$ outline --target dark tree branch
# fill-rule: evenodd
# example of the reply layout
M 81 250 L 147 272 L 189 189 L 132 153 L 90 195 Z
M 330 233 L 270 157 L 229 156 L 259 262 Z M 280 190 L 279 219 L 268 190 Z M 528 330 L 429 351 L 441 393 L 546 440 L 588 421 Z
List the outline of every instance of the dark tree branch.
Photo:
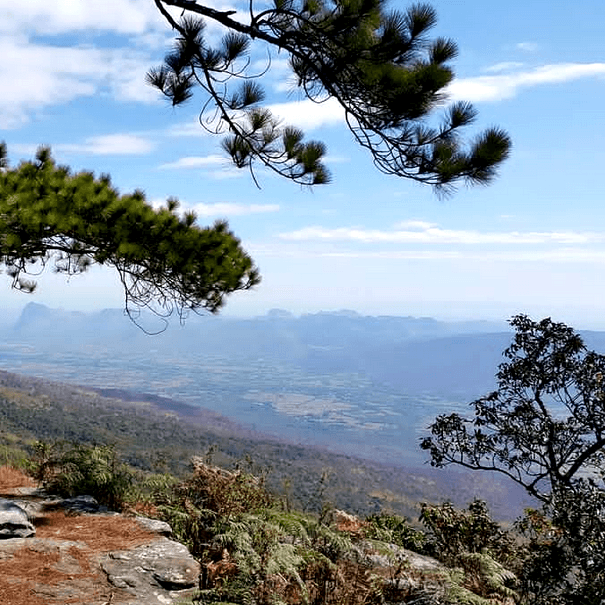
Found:
M 56 166 L 47 148 L 40 148 L 36 163 L 24 163 L 14 169 L 6 169 L 0 173 L 0 263 L 5 266 L 15 288 L 32 292 L 36 283 L 26 279 L 37 266 L 42 272 L 50 261 L 54 261 L 55 270 L 68 275 L 83 273 L 93 264 L 106 265 L 116 268 L 124 288 L 126 310 L 132 318 L 144 307 L 161 316 L 167 316 L 175 312 L 182 318 L 190 311 L 218 312 L 226 296 L 235 291 L 249 289 L 261 281 L 257 269 L 223 221 L 202 229 L 195 224 L 195 215 L 188 213 L 178 217 L 176 200 L 169 200 L 166 208 L 155 210 L 146 203 L 141 192 L 120 196 L 111 186 L 108 178 L 96 179 L 89 173 L 71 174 L 68 169 Z M 0 161 L 4 148 L 0 145 Z
M 421 447 L 429 451 L 433 466 L 453 464 L 476 470 L 490 470 L 504 474 L 525 487 L 530 494 L 547 503 L 555 490 L 580 489 L 587 476 L 595 480 L 602 471 L 601 463 L 605 449 L 605 404 L 600 383 L 605 369 L 605 357 L 586 350 L 580 337 L 564 324 L 557 324 L 548 319 L 536 323 L 521 314 L 510 321 L 516 331 L 511 346 L 503 353 L 507 361 L 500 365 L 498 373 L 499 390 L 473 403 L 476 418 L 471 421 L 457 415 L 439 416 L 431 426 L 431 436 L 423 440 Z M 568 418 L 561 417 L 565 410 Z M 468 430 L 473 425 L 479 429 Z
M 476 113 L 469 103 L 456 103 L 449 109 L 442 125 L 437 128 L 424 125 L 431 113 L 444 99 L 444 91 L 454 75 L 446 63 L 456 55 L 455 43 L 447 40 L 428 41 L 426 34 L 436 21 L 434 10 L 426 5 L 415 5 L 405 13 L 385 13 L 382 0 L 369 0 L 360 4 L 347 1 L 319 0 L 314 4 L 287 0 L 275 0 L 275 7 L 255 12 L 252 0 L 249 5 L 249 24 L 233 19 L 234 11 L 221 11 L 187 0 L 154 0 L 158 9 L 180 36 L 175 52 L 168 56 L 164 68 L 150 73 L 149 80 L 176 104 L 186 101 L 193 93 L 186 75 L 201 67 L 211 80 L 220 75 L 235 77 L 227 68 L 221 49 L 209 49 L 201 36 L 201 27 L 191 27 L 191 15 L 212 20 L 229 32 L 287 53 L 299 86 L 308 98 L 318 102 L 332 97 L 342 106 L 346 123 L 358 144 L 368 150 L 378 170 L 432 185 L 445 193 L 461 180 L 470 183 L 488 183 L 510 151 L 510 139 L 501 129 L 491 128 L 465 146 L 457 132 L 474 121 Z M 266 167 L 297 182 L 309 185 L 328 182 L 328 174 L 321 161 L 323 155 L 317 142 L 300 146 L 297 153 L 288 153 L 285 142 L 278 151 L 277 142 L 269 148 L 259 144 L 257 129 L 246 130 L 228 110 L 227 92 L 220 92 L 206 82 L 200 84 L 219 111 L 220 118 L 232 132 L 230 152 L 237 166 L 252 168 L 252 162 L 257 159 Z M 178 22 L 166 11 L 167 6 L 178 7 L 187 17 Z M 230 61 L 243 54 L 234 50 Z M 278 124 L 274 123 L 273 132 L 278 133 Z M 246 77 L 244 68 L 237 77 Z

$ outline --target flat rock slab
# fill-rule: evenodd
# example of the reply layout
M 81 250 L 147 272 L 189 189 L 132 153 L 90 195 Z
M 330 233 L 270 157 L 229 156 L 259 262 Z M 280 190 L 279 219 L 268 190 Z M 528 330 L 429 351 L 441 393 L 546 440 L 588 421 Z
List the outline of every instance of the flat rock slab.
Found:
M 93 551 L 86 544 L 75 541 L 45 538 L 18 538 L 6 540 L 0 544 L 0 602 L 4 605 L 63 605 L 67 603 L 83 605 L 103 605 L 109 602 L 113 605 L 169 605 L 194 594 L 198 587 L 200 565 L 182 544 L 161 537 L 153 538 L 151 542 L 132 549 L 99 554 Z
M 91 498 L 59 499 L 37 493 L 20 493 L 14 499 L 0 498 L 0 515 L 5 514 L 5 539 L 0 539 L 0 605 L 108 605 L 171 605 L 197 593 L 201 568 L 185 546 L 168 538 L 172 533 L 169 524 L 156 520 L 128 517 L 108 512 Z M 8 537 L 8 528 L 15 535 L 15 526 L 31 537 Z M 39 528 L 38 536 L 33 537 L 35 530 L 32 520 Z M 97 535 L 89 529 L 91 522 L 93 528 L 99 528 Z M 128 543 L 134 531 L 136 542 Z M 112 536 L 117 536 L 118 541 L 114 542 Z

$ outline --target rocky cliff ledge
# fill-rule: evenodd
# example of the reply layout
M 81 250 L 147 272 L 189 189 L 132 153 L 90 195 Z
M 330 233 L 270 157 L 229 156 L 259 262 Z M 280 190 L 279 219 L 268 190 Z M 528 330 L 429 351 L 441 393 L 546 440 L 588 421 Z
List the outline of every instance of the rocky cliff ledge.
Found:
M 171 539 L 171 530 L 169 524 L 141 517 L 131 517 L 109 512 L 88 496 L 66 500 L 54 498 L 33 486 L 8 488 L 0 485 L 0 604 L 5 605 L 169 605 L 190 596 L 198 587 L 200 566 L 185 546 Z

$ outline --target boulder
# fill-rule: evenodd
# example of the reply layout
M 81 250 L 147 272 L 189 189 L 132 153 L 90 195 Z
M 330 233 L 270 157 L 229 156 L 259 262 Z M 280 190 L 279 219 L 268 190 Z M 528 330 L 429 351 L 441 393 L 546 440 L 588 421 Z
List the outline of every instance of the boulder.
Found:
M 163 521 L 155 519 L 144 517 L 135 517 L 136 521 L 143 527 L 148 530 L 158 535 L 168 537 L 172 537 L 172 530 L 171 526 L 167 523 Z
M 27 513 L 23 508 L 11 501 L 4 498 L 0 498 L 0 539 L 23 538 L 29 537 L 35 535 L 35 529 L 30 521 Z
M 100 559 L 100 566 L 105 573 L 110 584 L 116 588 L 136 596 L 136 602 L 148 605 L 164 605 L 172 599 L 185 596 L 198 588 L 201 566 L 190 554 L 186 546 L 163 537 L 156 539 L 152 542 L 129 550 L 112 552 Z
M 99 504 L 94 497 L 87 495 L 81 495 L 76 497 L 64 499 L 58 503 L 60 507 L 74 514 L 85 514 L 104 513 L 108 512 L 107 507 L 101 506 Z

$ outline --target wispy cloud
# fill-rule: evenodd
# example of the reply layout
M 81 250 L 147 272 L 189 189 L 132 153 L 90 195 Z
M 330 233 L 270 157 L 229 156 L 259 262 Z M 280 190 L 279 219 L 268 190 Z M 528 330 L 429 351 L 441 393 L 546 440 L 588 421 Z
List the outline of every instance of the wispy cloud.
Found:
M 437 224 L 425 221 L 412 219 L 412 220 L 401 221 L 395 225 L 395 229 L 401 230 L 420 231 L 424 231 L 438 227 Z
M 322 251 L 314 255 L 327 258 L 370 259 L 375 260 L 402 260 L 435 261 L 440 260 L 514 263 L 536 262 L 553 263 L 559 265 L 563 263 L 577 263 L 584 264 L 588 263 L 605 264 L 605 250 L 600 250 L 571 249 L 564 247 L 551 250 L 527 250 L 501 251 L 493 250 L 471 251 L 467 249 L 463 250 L 445 250 L 371 251 Z
M 127 34 L 141 34 L 152 26 L 162 25 L 162 19 L 152 2 L 148 0 L 104 0 L 100 2 L 74 2 L 74 0 L 29 0 L 22 2 L 14 2 L 14 0 L 0 0 L 0 13 L 3 17 L 0 21 L 0 31 L 13 32 L 26 29 L 39 34 L 55 34 L 82 31 L 111 31 Z
M 68 153 L 76 153 L 96 155 L 142 155 L 150 153 L 156 149 L 156 144 L 147 138 L 138 135 L 118 134 L 103 135 L 87 138 L 84 144 L 65 144 L 57 145 L 53 148 L 59 152 Z
M 216 217 L 219 218 L 227 218 L 235 216 L 241 216 L 272 213 L 278 212 L 281 207 L 277 204 L 246 204 L 234 202 L 199 203 L 193 204 L 179 199 L 179 207 L 178 211 L 181 215 L 186 212 L 193 211 L 200 218 Z M 157 209 L 166 207 L 166 200 L 157 198 L 149 201 L 150 205 Z
M 485 67 L 483 71 L 492 73 L 496 73 L 508 71 L 521 68 L 524 64 L 520 62 L 508 61 L 510 62 L 502 62 L 492 65 Z
M 355 259 L 373 261 L 440 261 L 490 263 L 552 263 L 558 266 L 562 264 L 592 264 L 605 265 L 605 250 L 601 247 L 570 247 L 565 244 L 547 248 L 541 247 L 526 248 L 522 247 L 499 249 L 468 247 L 435 247 L 428 249 L 415 247 L 408 249 L 378 249 L 358 248 L 338 249 L 335 245 L 309 246 L 307 242 L 294 242 L 288 241 L 270 245 L 250 244 L 247 247 L 250 253 L 257 257 L 309 259 Z
M 464 78 L 456 80 L 447 88 L 450 100 L 485 101 L 496 101 L 511 98 L 517 95 L 521 89 L 544 85 L 568 82 L 586 78 L 605 77 L 605 63 L 561 63 L 538 67 L 530 70 L 491 76 L 482 76 L 474 78 Z
M 292 101 L 267 105 L 272 114 L 285 125 L 291 125 L 309 131 L 323 127 L 327 127 L 344 123 L 344 112 L 337 100 L 331 99 L 323 103 L 316 103 L 307 99 L 302 101 Z M 208 137 L 210 132 L 203 127 L 198 119 L 175 125 L 167 132 L 168 136 L 181 137 Z
M 519 50 L 527 52 L 535 52 L 539 47 L 538 43 L 534 42 L 524 41 L 526 42 L 520 42 L 516 44 L 516 48 Z
M 343 227 L 330 229 L 318 226 L 309 227 L 280 234 L 280 239 L 295 241 L 319 241 L 373 243 L 428 244 L 450 244 L 473 245 L 490 244 L 494 245 L 545 244 L 557 244 L 576 245 L 605 241 L 605 234 L 589 232 L 521 232 L 517 231 L 503 232 L 484 232 L 469 230 L 457 230 L 443 229 L 434 224 L 421 221 L 411 221 L 398 225 L 394 230 L 381 230 L 350 227 Z
M 322 103 L 316 103 L 308 99 L 303 101 L 295 101 L 270 105 L 268 107 L 275 116 L 283 120 L 285 124 L 296 126 L 307 130 L 311 130 L 316 128 L 340 124 L 344 122 L 344 112 L 341 106 L 334 98 Z
M 178 137 L 201 137 L 210 136 L 210 133 L 204 128 L 203 128 L 198 119 L 180 123 L 170 127 L 166 132 L 167 136 Z
M 183 157 L 173 162 L 167 163 L 160 165 L 160 169 L 196 169 L 223 166 L 228 167 L 230 164 L 226 158 L 227 157 L 216 155 L 211 155 L 207 156 L 193 156 Z
M 240 216 L 256 214 L 261 214 L 278 212 L 281 207 L 277 204 L 247 204 L 223 202 L 209 204 L 203 203 L 196 204 L 190 207 L 199 217 L 205 217 Z
M 486 251 L 454 250 L 400 250 L 388 251 L 384 250 L 376 251 L 359 250 L 353 251 L 325 251 L 315 252 L 314 256 L 336 258 L 349 258 L 405 260 L 449 260 L 511 262 L 536 262 L 569 263 L 605 263 L 605 250 L 598 250 L 572 249 L 564 247 L 551 250 L 526 250 L 504 251 L 490 250 Z
M 160 169 L 169 170 L 195 170 L 202 171 L 209 177 L 218 180 L 236 178 L 240 178 L 247 173 L 236 167 L 233 163 L 227 156 L 215 155 L 209 155 L 207 156 L 193 156 L 183 157 L 173 162 L 166 163 L 159 166 Z

